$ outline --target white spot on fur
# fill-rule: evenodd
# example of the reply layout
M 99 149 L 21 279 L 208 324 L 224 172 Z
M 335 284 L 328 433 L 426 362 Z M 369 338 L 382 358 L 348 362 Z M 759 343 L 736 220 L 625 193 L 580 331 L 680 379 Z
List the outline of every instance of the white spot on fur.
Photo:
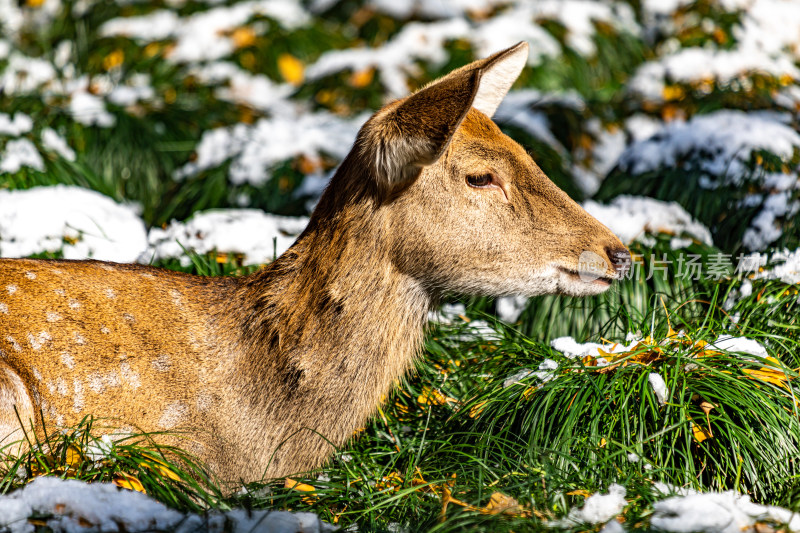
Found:
M 46 384 L 47 388 L 51 395 L 55 394 L 56 390 L 56 387 L 54 383 L 50 381 L 49 380 Z
M 167 354 L 159 354 L 152 362 L 152 367 L 156 370 L 160 372 L 167 372 L 170 368 L 171 363 Z
M 110 265 L 102 263 L 102 264 L 98 265 L 101 266 L 99 267 L 107 271 L 115 271 L 115 268 Z
M 50 311 L 52 312 L 46 312 L 46 320 L 49 322 L 54 322 L 58 321 L 62 319 L 62 317 L 59 313 Z
M 116 297 L 116 293 L 113 289 L 109 288 L 106 288 L 104 292 L 107 297 L 111 299 L 117 298 Z
M 68 387 L 67 383 L 63 377 L 59 377 L 56 381 L 56 389 L 59 395 L 64 396 L 66 396 L 68 392 Z
M 60 296 L 64 296 L 66 295 L 66 291 L 62 288 L 56 288 L 58 289 L 54 289 L 55 294 L 59 295 Z
M 11 336 L 6 336 L 6 340 L 11 344 L 13 349 L 18 352 L 19 352 L 23 351 L 19 343 L 17 343 L 15 339 Z
M 70 299 L 69 303 L 68 304 L 71 309 L 75 310 L 81 307 L 81 305 L 79 301 L 75 299 Z
M 0 303 L 0 313 L 4 314 L 8 314 L 8 306 L 4 303 Z
M 105 388 L 103 377 L 98 373 L 93 373 L 87 376 L 87 383 L 89 388 L 94 392 L 98 394 L 102 393 Z
M 109 334 L 110 333 L 110 329 L 104 325 L 102 325 L 100 329 L 101 333 L 105 334 Z
M 37 277 L 35 273 L 30 271 L 27 271 L 25 274 L 26 278 L 30 280 L 35 280 Z
M 211 395 L 204 393 L 199 393 L 196 398 L 197 406 L 198 410 L 202 411 L 206 411 L 210 409 L 213 401 Z
M 85 338 L 82 334 L 76 331 L 74 334 L 74 342 L 79 345 L 85 345 L 87 342 Z
M 52 269 L 52 273 L 59 275 L 63 274 L 64 272 L 63 270 L 59 269 L 55 268 L 57 269 Z
M 182 296 L 180 292 L 179 291 L 175 289 L 171 289 L 169 292 L 174 304 L 179 307 L 182 307 L 183 304 L 182 300 Z
M 73 409 L 75 413 L 79 413 L 83 410 L 84 406 L 83 391 L 83 385 L 81 381 L 76 377 L 73 381 L 74 396 L 73 399 Z
M 188 413 L 188 407 L 181 402 L 174 402 L 169 404 L 163 412 L 158 422 L 159 426 L 164 429 L 171 429 L 178 425 Z
M 74 358 L 67 352 L 62 352 L 60 356 L 61 358 L 61 362 L 70 369 L 74 369 Z
M 138 373 L 136 373 L 128 362 L 122 362 L 120 368 L 120 374 L 123 381 L 128 383 L 131 387 L 135 389 L 139 388 L 141 384 L 139 378 Z
M 106 374 L 103 374 L 96 372 L 87 376 L 87 383 L 90 389 L 96 393 L 100 394 L 101 393 L 108 388 L 115 388 L 120 386 L 120 379 L 117 372 L 112 371 Z
M 27 336 L 28 341 L 34 351 L 38 351 L 48 342 L 52 340 L 52 338 L 48 332 L 42 331 L 36 336 L 30 333 Z
M 6 286 L 6 289 L 9 294 L 12 295 L 17 292 L 18 288 L 17 286 L 13 284 L 10 284 Z
M 43 377 L 42 375 L 36 367 L 32 367 L 32 371 L 34 376 L 37 381 L 42 381 Z
M 127 321 L 132 323 L 135 322 L 135 318 L 132 314 L 128 313 L 124 313 L 123 316 L 123 318 Z
M 148 272 L 145 272 L 140 275 L 145 278 L 152 279 L 155 277 L 152 273 Z

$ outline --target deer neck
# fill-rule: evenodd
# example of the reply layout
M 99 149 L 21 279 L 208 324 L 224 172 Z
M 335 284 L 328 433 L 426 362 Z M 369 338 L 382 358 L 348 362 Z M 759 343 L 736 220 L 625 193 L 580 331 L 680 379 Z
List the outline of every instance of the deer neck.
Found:
M 240 375 L 252 376 L 253 396 L 257 396 L 259 386 L 273 389 L 268 395 L 260 394 L 266 401 L 274 402 L 276 394 L 302 411 L 304 391 L 317 398 L 312 406 L 331 428 L 332 419 L 354 427 L 362 425 L 395 381 L 408 369 L 420 347 L 432 298 L 418 281 L 398 270 L 391 258 L 387 214 L 370 202 L 361 201 L 329 209 L 327 205 L 336 201 L 331 192 L 322 199 L 306 230 L 293 247 L 268 267 L 244 279 L 230 305 L 238 323 L 231 330 L 239 330 Z M 324 412 L 327 404 L 331 412 Z

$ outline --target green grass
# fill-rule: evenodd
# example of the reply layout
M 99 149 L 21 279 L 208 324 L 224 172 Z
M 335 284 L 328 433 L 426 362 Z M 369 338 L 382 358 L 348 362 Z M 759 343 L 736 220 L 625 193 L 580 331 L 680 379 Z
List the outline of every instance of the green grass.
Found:
M 301 492 L 283 480 L 266 480 L 234 495 L 223 492 L 199 462 L 178 448 L 157 445 L 157 435 L 127 435 L 109 448 L 99 437 L 112 422 L 88 418 L 74 428 L 30 439 L 30 450 L 3 469 L 0 492 L 14 491 L 39 474 L 136 485 L 171 507 L 191 512 L 238 507 L 311 511 L 345 528 L 357 523 L 359 531 L 551 531 L 545 523 L 562 517 L 591 494 L 617 482 L 627 487 L 629 504 L 623 514 L 629 530 L 648 530 L 656 480 L 700 490 L 739 490 L 759 501 L 800 509 L 798 384 L 800 330 L 797 287 L 774 281 L 753 281 L 752 295 L 740 297 L 741 278 L 732 271 L 723 279 L 687 279 L 669 271 L 622 281 L 604 295 L 585 299 L 545 296 L 532 299 L 515 325 L 498 323 L 492 299 L 465 298 L 469 320 L 486 320 L 500 332 L 492 338 L 469 337 L 469 324 L 432 325 L 414 373 L 401 381 L 375 417 L 322 468 L 291 477 L 315 489 Z M 24 135 L 37 144 L 43 127 L 57 129 L 78 154 L 75 163 L 48 156 L 44 173 L 30 170 L 0 175 L 0 188 L 19 189 L 68 183 L 92 189 L 116 199 L 137 202 L 147 226 L 158 226 L 203 209 L 236 206 L 240 195 L 247 195 L 251 206 L 286 215 L 305 214 L 305 200 L 295 193 L 305 174 L 292 156 L 269 169 L 272 179 L 259 186 L 230 184 L 227 162 L 185 180 L 173 180 L 174 171 L 190 161 L 204 131 L 267 117 L 265 112 L 226 102 L 214 95 L 218 85 L 198 83 L 185 67 L 167 62 L 168 41 L 148 45 L 123 38 L 100 38 L 98 28 L 109 18 L 171 8 L 184 15 L 207 8 L 192 0 L 179 8 L 155 1 L 127 5 L 95 1 L 82 18 L 61 14 L 52 23 L 24 30 L 13 45 L 29 55 L 51 57 L 64 39 L 73 42 L 73 65 L 79 74 L 118 76 L 122 82 L 139 73 L 148 73 L 156 96 L 131 110 L 110 106 L 117 125 L 110 129 L 80 126 L 68 116 L 61 101 L 46 101 L 39 95 L 0 95 L 3 113 L 23 112 L 34 118 L 34 131 Z M 509 135 L 521 142 L 551 179 L 577 200 L 584 196 L 573 179 L 573 165 L 595 146 L 590 120 L 617 127 L 634 115 L 666 118 L 725 109 L 776 110 L 774 94 L 788 83 L 758 73 L 739 86 L 672 84 L 676 96 L 661 103 L 645 102 L 628 91 L 627 84 L 642 62 L 659 57 L 667 45 L 733 47 L 739 13 L 725 13 L 716 2 L 700 0 L 678 9 L 675 34 L 630 35 L 596 24 L 596 54 L 588 58 L 569 48 L 565 27 L 543 19 L 540 26 L 560 43 L 561 53 L 526 69 L 515 87 L 580 94 L 584 105 L 577 110 L 555 103 L 540 106 L 563 153 L 515 127 L 500 124 Z M 653 235 L 656 244 L 630 246 L 645 265 L 665 258 L 675 264 L 680 253 L 700 255 L 705 265 L 719 251 L 736 256 L 742 249 L 742 235 L 761 206 L 741 207 L 744 197 L 759 190 L 763 172 L 796 171 L 798 154 L 789 162 L 761 152 L 753 156 L 747 187 L 701 188 L 694 154 L 677 167 L 637 176 L 613 169 L 595 198 L 604 202 L 622 194 L 641 194 L 677 202 L 711 229 L 717 249 L 695 243 L 677 252 L 670 247 L 671 235 Z M 285 30 L 264 17 L 254 22 L 270 28 L 227 58 L 246 71 L 283 83 L 278 58 L 288 53 L 307 66 L 327 50 L 384 45 L 409 23 L 364 7 L 360 0 L 338 2 L 301 29 Z M 386 98 L 379 74 L 355 84 L 347 71 L 298 85 L 292 100 L 345 117 L 382 106 Z M 580 341 L 623 341 L 629 332 L 649 339 L 611 369 L 565 358 L 550 347 L 552 339 L 569 335 Z M 772 367 L 737 355 L 704 349 L 700 341 L 712 341 L 722 334 L 758 338 L 778 364 Z M 452 40 L 445 45 L 447 58 L 440 66 L 417 61 L 409 79 L 420 86 L 476 57 L 468 41 Z M 187 268 L 174 259 L 155 265 L 202 275 L 244 275 L 256 268 L 186 251 L 193 261 Z M 558 362 L 557 378 L 541 384 L 533 375 L 505 388 L 504 380 L 523 369 L 536 369 L 546 358 Z M 515 499 L 519 507 L 512 513 L 488 514 L 487 505 L 495 492 Z M 796 217 L 785 217 L 779 246 L 796 246 L 800 240 Z M 670 398 L 661 405 L 647 378 L 657 372 L 666 382 Z M 109 69 L 105 62 L 116 53 L 122 64 Z M 326 156 L 323 166 L 332 168 L 338 162 Z M 447 491 L 454 499 L 442 513 Z M 641 2 L 629 2 L 640 17 Z M 106 446 L 102 457 L 88 452 Z M 9 139 L 0 136 L 0 153 Z

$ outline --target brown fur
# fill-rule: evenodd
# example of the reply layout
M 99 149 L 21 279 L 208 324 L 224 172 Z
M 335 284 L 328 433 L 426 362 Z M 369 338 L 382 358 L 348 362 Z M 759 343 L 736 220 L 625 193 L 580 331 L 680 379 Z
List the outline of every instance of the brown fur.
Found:
M 83 261 L 0 260 L 0 433 L 9 434 L 18 427 L 8 407 L 15 404 L 24 418 L 41 409 L 48 425 L 72 425 L 88 414 L 115 418 L 122 424 L 148 431 L 191 429 L 183 445 L 208 462 L 225 481 L 252 481 L 316 467 L 368 419 L 383 396 L 409 367 L 422 339 L 427 313 L 444 291 L 492 294 L 597 294 L 609 286 L 607 281 L 585 283 L 577 278 L 577 257 L 586 250 L 608 259 L 607 279 L 618 275 L 614 252 L 627 253 L 617 238 L 551 183 L 520 146 L 499 131 L 490 118 L 471 106 L 486 105 L 479 85 L 511 56 L 519 64 L 520 46 L 460 69 L 412 96 L 384 108 L 365 125 L 295 245 L 271 265 L 243 278 L 203 278 L 142 266 Z M 466 184 L 466 175 L 494 174 L 496 185 L 479 190 Z

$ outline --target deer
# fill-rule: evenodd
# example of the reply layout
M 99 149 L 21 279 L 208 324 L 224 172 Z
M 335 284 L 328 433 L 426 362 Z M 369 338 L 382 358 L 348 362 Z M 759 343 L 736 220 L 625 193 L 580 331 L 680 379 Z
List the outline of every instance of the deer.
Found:
M 240 484 L 317 469 L 365 423 L 421 352 L 428 316 L 446 294 L 587 296 L 601 294 L 625 273 L 631 254 L 616 236 L 553 183 L 520 145 L 504 134 L 491 118 L 527 62 L 528 44 L 523 42 L 457 69 L 406 97 L 386 104 L 364 124 L 295 243 L 277 259 L 246 276 L 202 277 L 143 265 L 84 260 L 0 259 L 0 436 L 6 444 L 21 440 L 23 428 L 68 427 L 88 415 L 121 422 L 121 427 L 166 434 L 181 431 L 181 442 L 221 480 Z M 587 254 L 596 259 L 588 268 L 581 258 Z

